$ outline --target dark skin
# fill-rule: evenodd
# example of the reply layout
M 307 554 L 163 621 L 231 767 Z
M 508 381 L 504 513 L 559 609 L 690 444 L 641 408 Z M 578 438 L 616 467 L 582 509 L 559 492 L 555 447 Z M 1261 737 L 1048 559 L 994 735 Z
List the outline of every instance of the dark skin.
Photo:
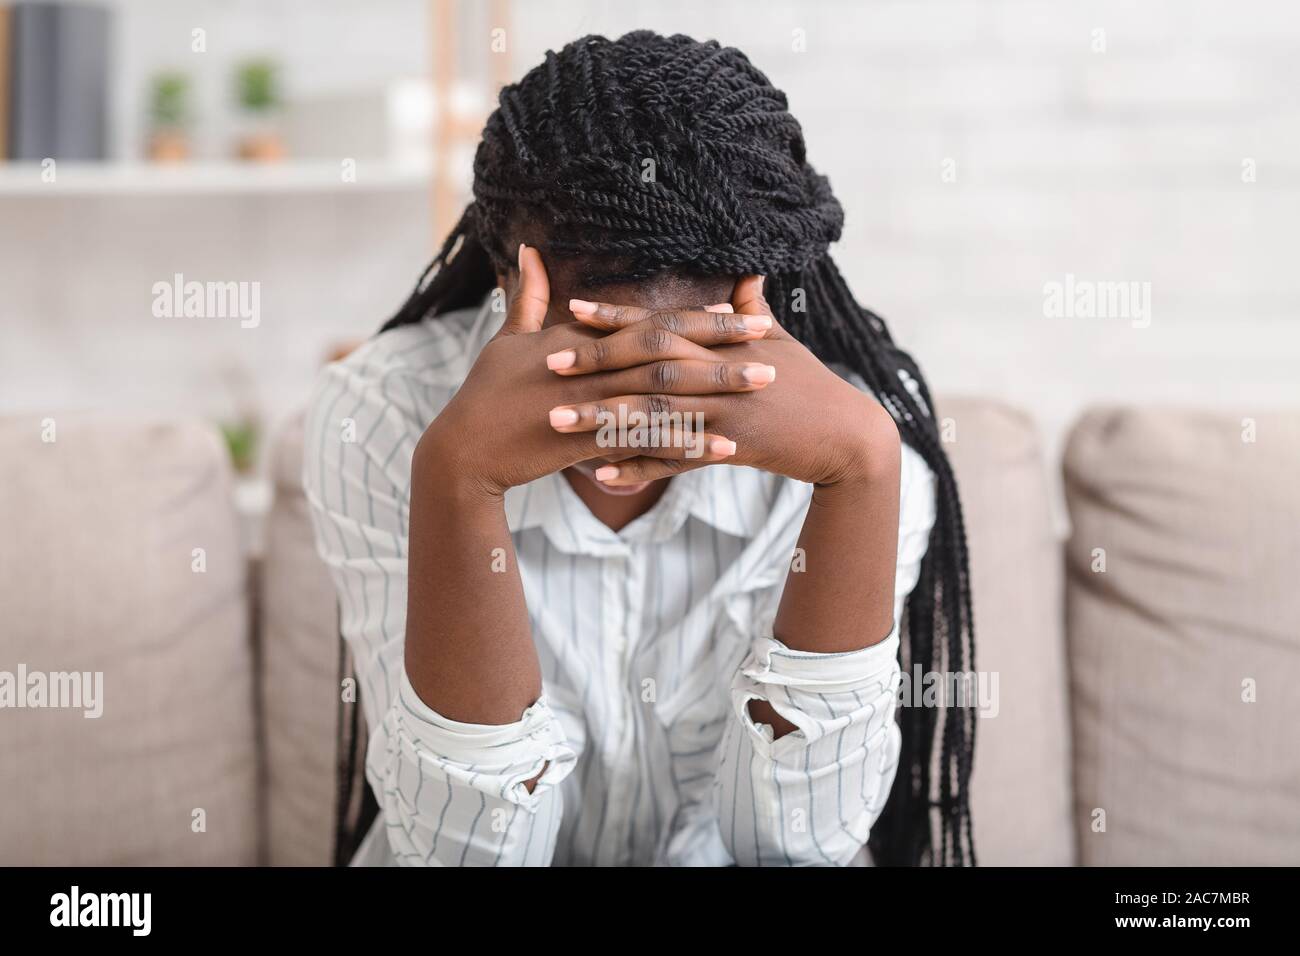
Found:
M 503 329 L 483 350 L 460 390 L 424 433 L 413 458 L 405 665 L 413 687 L 426 704 L 452 720 L 484 724 L 513 723 L 542 693 L 542 678 L 503 504 L 505 490 L 560 470 L 595 516 L 616 530 L 652 506 L 672 476 L 688 469 L 728 463 L 749 465 L 810 483 L 815 487 L 798 544 L 807 555 L 806 570 L 788 575 L 774 627 L 777 638 L 793 649 L 825 653 L 858 649 L 882 641 L 892 629 L 899 500 L 900 441 L 894 421 L 880 405 L 838 377 L 775 323 L 756 276 L 695 281 L 667 280 L 624 287 L 585 288 L 563 269 L 548 273 L 536 248 L 520 247 L 519 267 L 500 277 L 509 305 Z M 596 412 L 619 407 L 704 414 L 706 435 L 694 437 L 701 455 L 692 459 L 683 447 L 603 448 L 596 441 Z M 763 700 L 750 702 L 750 715 L 780 736 L 796 728 Z M 492 571 L 497 548 L 508 556 L 506 574 Z M 734 311 L 707 311 L 705 305 L 724 302 Z M 630 487 L 632 495 L 607 494 Z

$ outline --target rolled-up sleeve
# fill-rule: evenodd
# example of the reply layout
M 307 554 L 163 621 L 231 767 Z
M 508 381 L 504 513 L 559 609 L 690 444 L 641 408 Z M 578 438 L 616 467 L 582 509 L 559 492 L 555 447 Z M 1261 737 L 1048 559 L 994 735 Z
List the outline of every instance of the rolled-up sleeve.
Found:
M 404 669 L 411 455 L 425 425 L 455 385 L 441 390 L 428 382 L 428 369 L 453 361 L 459 344 L 448 331 L 411 329 L 381 352 L 373 341 L 345 361 L 328 367 L 320 378 L 306 423 L 303 480 L 319 553 L 331 572 L 339 600 L 340 626 L 352 654 L 369 732 L 365 773 L 380 806 L 389 853 L 367 858 L 407 865 L 550 865 L 562 813 L 559 785 L 577 759 L 545 697 L 526 709 L 517 722 L 497 726 L 457 723 L 438 714 L 417 696 Z M 531 793 L 525 783 L 542 774 Z M 400 356 L 409 356 L 413 365 L 402 365 Z M 373 846 L 377 830 L 366 841 Z
M 894 715 L 899 676 L 897 634 L 866 649 L 840 654 L 814 654 L 789 649 L 773 638 L 760 638 L 733 681 L 731 696 L 733 717 L 723 737 L 716 792 L 719 825 L 732 857 L 741 865 L 847 865 L 861 849 L 890 789 L 901 742 Z M 747 706 L 751 700 L 763 699 L 798 729 L 774 740 L 771 726 L 754 723 Z
M 854 863 L 888 797 L 897 768 L 902 736 L 894 719 L 900 681 L 898 658 L 902 610 L 919 577 L 935 515 L 933 475 L 915 452 L 905 447 L 900 486 L 900 520 L 893 630 L 884 640 L 858 650 L 841 653 L 814 653 L 790 649 L 772 635 L 775 601 L 756 625 L 756 636 L 731 685 L 730 719 L 718 751 L 719 764 L 713 791 L 720 832 L 730 854 L 738 865 L 840 866 Z M 771 726 L 753 721 L 748 703 L 762 699 L 797 728 L 775 740 Z
M 381 774 L 381 804 L 391 846 L 398 862 L 420 865 L 517 866 L 550 864 L 562 811 L 560 783 L 577 761 L 544 697 L 525 710 L 519 721 L 504 725 L 465 724 L 445 718 L 422 702 L 403 674 L 397 704 L 386 713 L 381 736 L 386 758 L 376 763 Z M 531 793 L 524 782 L 540 777 Z

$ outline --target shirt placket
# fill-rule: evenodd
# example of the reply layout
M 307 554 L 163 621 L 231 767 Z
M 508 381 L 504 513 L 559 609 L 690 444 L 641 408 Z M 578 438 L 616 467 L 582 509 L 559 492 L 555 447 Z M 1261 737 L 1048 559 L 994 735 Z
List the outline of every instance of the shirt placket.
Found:
M 602 630 L 604 649 L 602 656 L 603 686 L 608 688 L 606 723 L 603 733 L 603 759 L 609 771 L 606 834 L 599 847 L 600 863 L 614 865 L 626 863 L 630 844 L 630 829 L 636 825 L 631 813 L 639 772 L 636 749 L 638 723 L 635 710 L 640 700 L 640 685 L 630 671 L 630 662 L 640 632 L 641 592 L 639 582 L 642 572 L 631 550 L 624 545 L 601 561 L 603 605 Z

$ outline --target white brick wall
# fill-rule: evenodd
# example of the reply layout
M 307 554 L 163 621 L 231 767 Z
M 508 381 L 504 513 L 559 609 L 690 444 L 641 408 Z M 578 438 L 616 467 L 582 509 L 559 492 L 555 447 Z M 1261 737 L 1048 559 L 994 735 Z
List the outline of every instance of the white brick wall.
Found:
M 515 3 L 509 51 L 518 72 L 577 35 L 645 27 L 719 38 L 744 49 L 788 94 L 805 127 L 812 159 L 831 179 L 849 215 L 838 257 L 860 298 L 891 320 L 897 336 L 920 358 L 937 390 L 997 395 L 1034 410 L 1056 452 L 1063 427 L 1092 402 L 1195 402 L 1249 415 L 1268 405 L 1300 404 L 1300 270 L 1295 267 L 1300 201 L 1300 9 L 1285 0 L 1164 0 L 1051 3 L 1028 0 L 850 0 L 761 2 L 550 0 Z M 129 314 L 138 282 L 182 262 L 209 262 L 217 273 L 269 275 L 280 328 L 257 345 L 268 388 L 287 403 L 303 387 L 322 340 L 348 328 L 365 333 L 400 298 L 427 252 L 425 212 L 389 199 L 283 200 L 268 208 L 157 204 L 128 212 L 106 202 L 5 208 L 0 218 L 0 257 L 22 267 L 5 280 L 8 313 L 40 316 L 38 332 L 26 320 L 0 356 L 0 381 L 17 373 L 25 394 L 53 402 L 74 385 L 44 368 L 73 368 L 105 396 L 137 392 L 155 400 L 210 373 L 207 360 Z M 425 27 L 409 28 L 421 5 L 407 1 L 366 5 L 368 27 L 353 31 L 334 1 L 324 22 L 305 18 L 287 55 L 306 82 L 328 87 L 332 68 L 378 76 L 385 47 L 399 63 L 419 56 Z M 1068 273 L 1083 279 L 1151 282 L 1154 322 L 1143 330 L 1121 320 L 1046 319 L 1042 285 Z M 134 336 L 131 353 L 109 365 L 91 347 L 69 359 L 69 340 L 96 344 L 108 323 L 114 337 Z M 321 52 L 354 31 L 361 53 Z M 487 36 L 461 53 L 467 64 L 489 55 Z M 807 53 L 791 51 L 791 30 L 806 30 Z M 939 178 L 946 157 L 958 164 L 955 184 Z M 1258 182 L 1242 183 L 1245 158 L 1256 162 Z M 308 6 L 292 0 L 280 15 L 298 17 Z M 1092 52 L 1096 28 L 1105 32 L 1105 53 Z
M 937 390 L 998 395 L 1034 410 L 1055 454 L 1065 425 L 1092 402 L 1196 402 L 1248 415 L 1264 405 L 1300 404 L 1300 270 L 1294 266 L 1300 191 L 1300 9 L 1286 2 L 1038 2 L 1034 0 L 890 0 L 886 2 L 704 4 L 674 1 L 640 5 L 640 19 L 594 0 L 571 1 L 521 10 L 516 36 L 521 63 L 585 30 L 620 32 L 636 23 L 737 44 L 786 91 L 806 130 L 812 161 L 829 174 L 849 216 L 838 257 L 860 298 L 887 317 L 901 340 L 920 358 Z M 1153 323 L 1143 330 L 1121 320 L 1044 318 L 1042 285 L 1070 273 L 1083 279 L 1151 282 Z M 791 52 L 790 30 L 806 29 L 807 53 Z M 948 157 L 957 163 L 957 182 L 941 182 L 941 163 Z M 1242 183 L 1244 158 L 1256 162 L 1258 182 Z M 1093 52 L 1095 29 L 1104 31 L 1105 53 Z

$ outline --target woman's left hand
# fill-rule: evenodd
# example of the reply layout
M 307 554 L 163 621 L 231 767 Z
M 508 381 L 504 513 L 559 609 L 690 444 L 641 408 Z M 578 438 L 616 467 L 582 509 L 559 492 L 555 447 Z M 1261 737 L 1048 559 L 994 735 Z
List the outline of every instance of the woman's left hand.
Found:
M 619 414 L 619 406 L 648 415 L 680 413 L 688 423 L 700 412 L 709 431 L 729 436 L 737 445 L 727 464 L 748 465 L 821 486 L 891 477 L 897 482 L 900 437 L 892 417 L 872 396 L 865 394 L 823 365 L 811 352 L 778 325 L 762 293 L 762 277 L 746 276 L 737 283 L 731 300 L 735 313 L 655 311 L 630 306 L 571 301 L 574 317 L 589 326 L 612 334 L 548 357 L 548 365 L 561 376 L 653 365 L 655 379 L 670 383 L 679 374 L 701 379 L 700 361 L 677 358 L 670 345 L 684 338 L 699 342 L 701 328 L 739 322 L 769 326 L 762 338 L 708 348 L 718 363 L 752 362 L 756 381 L 753 391 L 691 395 L 638 394 L 621 396 L 605 402 L 570 406 L 578 415 L 577 423 L 558 427 L 559 431 L 592 431 Z M 705 464 L 688 458 L 673 460 L 636 455 L 635 449 L 621 448 L 597 474 L 606 484 L 625 485 L 662 478 Z

